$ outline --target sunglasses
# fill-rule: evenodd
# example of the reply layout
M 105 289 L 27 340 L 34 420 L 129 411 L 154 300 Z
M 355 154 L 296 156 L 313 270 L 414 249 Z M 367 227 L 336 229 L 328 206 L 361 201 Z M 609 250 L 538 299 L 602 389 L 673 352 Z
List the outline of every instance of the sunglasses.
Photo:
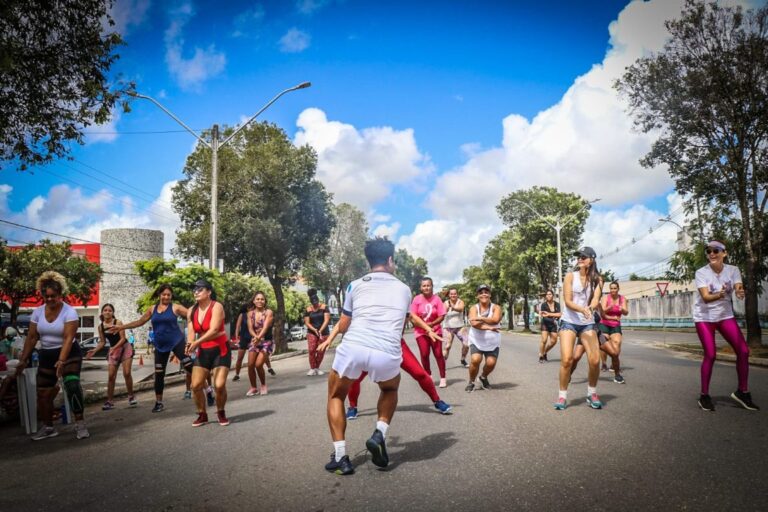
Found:
M 203 287 L 197 287 L 193 288 L 193 293 L 199 293 L 204 290 L 207 290 L 207 288 Z
M 580 261 L 586 260 L 591 258 L 590 257 L 585 255 L 579 255 L 577 259 Z
M 708 248 L 704 251 L 707 255 L 712 254 L 718 254 L 724 251 L 721 250 L 716 248 Z

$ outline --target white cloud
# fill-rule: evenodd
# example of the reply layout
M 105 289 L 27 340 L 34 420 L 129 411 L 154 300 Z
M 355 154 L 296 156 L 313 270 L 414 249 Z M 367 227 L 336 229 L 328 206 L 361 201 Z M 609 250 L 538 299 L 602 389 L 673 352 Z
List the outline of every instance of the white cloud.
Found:
M 175 232 L 180 222 L 178 216 L 167 206 L 171 203 L 172 189 L 176 182 L 172 181 L 164 184 L 158 197 L 146 207 L 138 208 L 129 196 L 116 196 L 104 188 L 90 195 L 77 188 L 62 184 L 53 186 L 46 195 L 35 196 L 21 211 L 10 211 L 8 207 L 8 198 L 14 189 L 8 185 L 0 184 L 0 213 L 4 219 L 21 225 L 40 229 L 55 233 L 98 242 L 102 229 L 121 228 L 135 228 L 158 229 L 164 232 L 166 252 L 175 245 L 176 236 Z M 47 235 L 27 229 L 13 227 L 6 225 L 0 225 L 0 236 L 19 242 L 34 242 L 47 237 L 60 242 L 64 238 Z
M 129 33 L 131 28 L 140 26 L 146 21 L 148 12 L 151 5 L 151 0 L 118 0 L 111 5 L 110 14 L 115 24 L 111 27 L 104 23 L 104 29 L 111 32 L 113 31 L 118 33 L 124 37 Z
M 374 228 L 372 232 L 374 236 L 382 236 L 386 237 L 391 240 L 394 240 L 398 233 L 400 229 L 401 225 L 398 221 L 390 224 L 380 224 Z
M 286 32 L 280 39 L 279 42 L 280 50 L 285 53 L 298 53 L 303 51 L 309 47 L 311 42 L 311 36 L 307 33 L 302 31 L 295 27 L 293 27 Z
M 372 214 L 371 217 L 371 221 L 374 223 L 385 223 L 390 221 L 391 217 L 390 215 L 382 214 Z
M 319 10 L 332 2 L 332 0 L 296 0 L 296 8 L 298 12 L 305 15 L 309 15 L 313 14 Z
M 108 143 L 112 142 L 117 139 L 118 135 L 117 130 L 117 124 L 121 117 L 121 110 L 118 106 L 112 109 L 110 118 L 106 123 L 99 125 L 92 125 L 83 131 L 87 134 L 85 140 L 86 144 L 91 144 L 103 142 Z
M 182 37 L 184 27 L 195 14 L 193 5 L 190 1 L 181 4 L 170 13 L 171 21 L 165 33 L 164 39 L 166 50 L 165 59 L 169 72 L 183 90 L 198 90 L 205 81 L 221 73 L 226 65 L 226 57 L 224 53 L 217 51 L 214 44 L 210 44 L 207 48 L 195 47 L 192 57 L 184 58 L 184 41 Z
M 348 202 L 366 211 L 389 194 L 392 185 L 404 183 L 431 174 L 432 165 L 428 157 L 419 152 L 412 129 L 398 131 L 390 127 L 375 127 L 359 130 L 351 125 L 329 120 L 321 109 L 309 108 L 300 113 L 297 123 L 299 129 L 294 139 L 297 145 L 310 144 L 318 153 L 317 176 L 334 195 L 335 202 Z
M 260 3 L 251 8 L 237 15 L 234 20 L 234 29 L 232 33 L 232 37 L 252 37 L 256 35 L 256 30 L 261 24 L 264 19 L 266 13 L 264 8 Z

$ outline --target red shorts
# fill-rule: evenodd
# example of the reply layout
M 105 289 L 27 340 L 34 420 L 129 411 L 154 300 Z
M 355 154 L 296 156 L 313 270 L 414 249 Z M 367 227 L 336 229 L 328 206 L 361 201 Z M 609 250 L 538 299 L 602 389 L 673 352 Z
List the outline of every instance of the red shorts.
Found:
M 122 344 L 122 346 L 115 350 L 111 350 L 108 357 L 108 365 L 120 365 L 123 361 L 128 360 L 133 358 L 134 352 L 133 347 L 128 343 Z

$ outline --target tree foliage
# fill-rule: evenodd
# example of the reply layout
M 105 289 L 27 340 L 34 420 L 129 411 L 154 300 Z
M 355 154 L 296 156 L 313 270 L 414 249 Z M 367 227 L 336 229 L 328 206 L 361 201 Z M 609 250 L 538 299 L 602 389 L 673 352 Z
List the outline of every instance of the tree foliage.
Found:
M 263 275 L 270 281 L 276 299 L 275 326 L 284 326 L 286 312 L 283 285 L 292 281 L 311 254 L 327 246 L 333 223 L 330 196 L 315 176 L 317 158 L 310 146 L 296 147 L 279 127 L 268 123 L 258 123 L 241 130 L 231 144 L 219 150 L 219 255 L 223 258 L 226 268 L 234 268 L 244 273 Z M 173 189 L 173 204 L 182 221 L 177 240 L 178 253 L 189 258 L 202 259 L 208 252 L 210 225 L 210 185 L 211 151 L 199 145 L 187 159 L 184 171 L 185 177 Z M 275 329 L 276 351 L 286 350 L 281 329 Z M 232 131 L 225 129 L 225 136 Z
M 364 213 L 356 207 L 346 203 L 333 206 L 332 213 L 335 220 L 335 225 L 331 232 L 327 249 L 323 247 L 315 250 L 305 264 L 302 270 L 302 276 L 312 286 L 322 291 L 327 297 L 331 292 L 337 296 L 339 303 L 343 302 L 342 293 L 348 283 L 365 273 L 368 267 L 364 253 L 365 243 L 368 237 L 368 225 Z
M 688 0 L 679 19 L 665 22 L 670 38 L 660 53 L 636 61 L 614 85 L 626 97 L 637 128 L 645 132 L 656 132 L 659 136 L 641 162 L 646 168 L 666 164 L 678 190 L 686 199 L 689 212 L 696 212 L 696 206 L 725 219 L 738 218 L 739 228 L 733 242 L 744 251 L 747 330 L 751 344 L 760 344 L 760 328 L 757 304 L 759 282 L 768 275 L 768 222 L 766 215 L 768 176 L 768 6 L 746 11 L 739 7 L 724 7 L 699 0 Z
M 420 289 L 420 282 L 423 277 L 428 275 L 428 265 L 427 261 L 420 257 L 413 258 L 405 249 L 397 249 L 394 258 L 396 266 L 395 275 L 408 286 L 414 294 L 419 293 Z
M 45 1 L 41 0 L 4 0 L 0 9 L 0 162 L 10 163 L 22 171 L 32 165 L 46 163 L 68 154 L 71 142 L 83 144 L 83 129 L 93 124 L 103 124 L 110 119 L 112 110 L 132 85 L 110 80 L 110 71 L 118 56 L 116 51 L 123 42 L 119 34 L 110 29 L 115 24 L 109 15 L 112 0 Z

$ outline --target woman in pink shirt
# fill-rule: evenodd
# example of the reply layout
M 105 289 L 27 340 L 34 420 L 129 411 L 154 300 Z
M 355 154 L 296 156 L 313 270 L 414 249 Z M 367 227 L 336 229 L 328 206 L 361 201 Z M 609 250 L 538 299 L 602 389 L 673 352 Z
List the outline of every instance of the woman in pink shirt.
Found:
M 441 324 L 445 316 L 445 309 L 441 298 L 433 293 L 433 283 L 431 278 L 425 277 L 421 280 L 420 289 L 421 293 L 413 299 L 410 309 L 411 314 L 418 316 L 426 322 L 434 331 L 438 337 L 442 336 Z M 431 375 L 429 352 L 432 351 L 437 362 L 440 378 L 439 387 L 443 388 L 447 387 L 445 362 L 440 341 L 434 341 L 421 327 L 415 327 L 414 330 L 422 364 L 425 371 Z
M 626 383 L 620 372 L 619 354 L 620 354 L 623 335 L 621 327 L 621 315 L 628 315 L 627 301 L 625 297 L 619 294 L 619 286 L 618 282 L 614 281 L 610 283 L 609 289 L 610 293 L 603 297 L 601 304 L 601 320 L 598 326 L 601 334 L 608 340 L 601 344 L 602 354 L 610 355 L 612 359 L 612 365 L 614 373 L 614 382 L 622 384 Z

